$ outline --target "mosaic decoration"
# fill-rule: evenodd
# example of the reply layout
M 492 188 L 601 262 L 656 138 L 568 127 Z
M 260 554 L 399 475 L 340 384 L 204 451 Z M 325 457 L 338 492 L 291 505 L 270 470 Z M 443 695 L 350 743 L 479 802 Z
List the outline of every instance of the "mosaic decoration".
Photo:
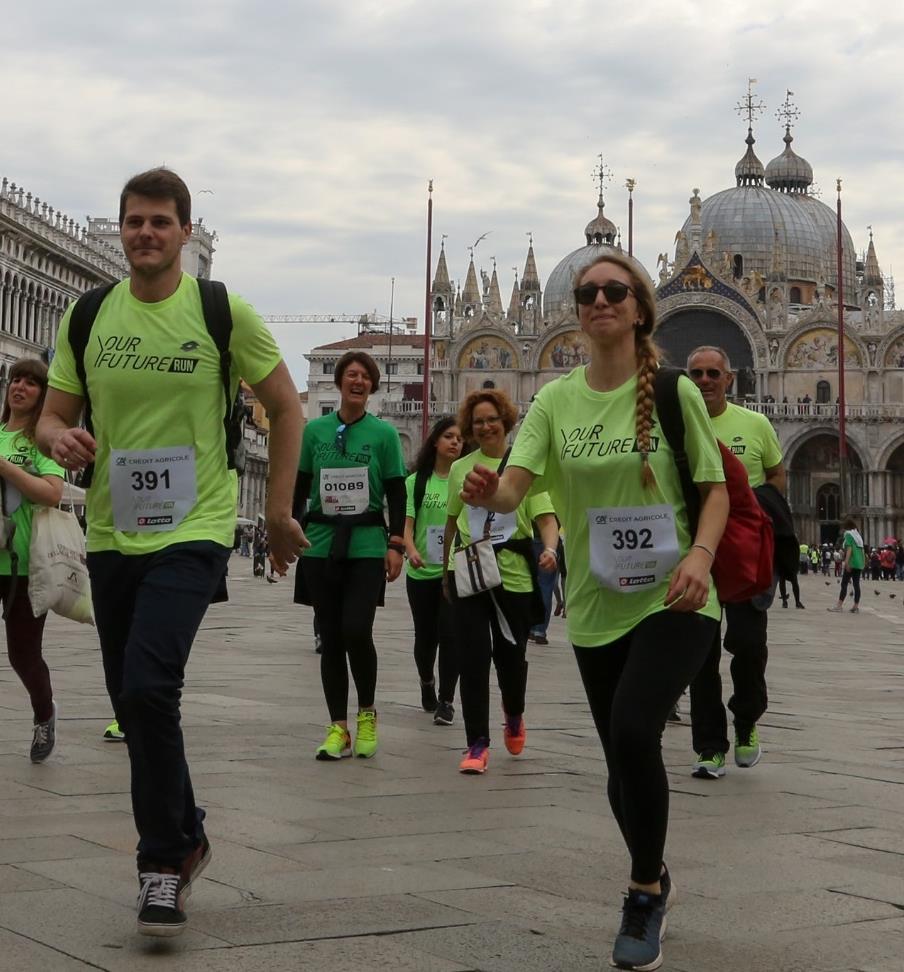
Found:
M 789 349 L 786 356 L 786 368 L 817 369 L 824 367 L 837 367 L 838 359 L 837 332 L 828 328 L 822 328 L 808 332 L 797 340 Z M 852 367 L 862 367 L 861 355 L 858 348 L 850 338 L 845 337 L 845 362 Z
M 464 347 L 459 356 L 458 367 L 462 369 L 485 370 L 498 370 L 509 369 L 519 365 L 515 358 L 512 348 L 503 341 L 493 337 L 482 336 L 473 339 Z
M 886 352 L 885 359 L 885 367 L 890 368 L 899 368 L 904 369 L 904 335 L 895 340 L 889 347 Z
M 540 369 L 570 369 L 589 363 L 590 355 L 586 339 L 582 331 L 576 330 L 555 336 L 543 349 L 540 360 Z
M 753 317 L 758 316 L 751 303 L 732 286 L 728 285 L 717 277 L 712 275 L 702 262 L 699 255 L 695 253 L 685 268 L 667 283 L 657 289 L 656 294 L 658 302 L 674 295 L 701 293 L 711 294 L 726 298 L 739 305 Z

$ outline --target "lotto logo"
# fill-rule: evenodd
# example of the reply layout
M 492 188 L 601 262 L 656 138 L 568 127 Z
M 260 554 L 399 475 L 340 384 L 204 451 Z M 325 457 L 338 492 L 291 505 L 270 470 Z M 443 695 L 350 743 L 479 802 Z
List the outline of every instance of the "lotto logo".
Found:
M 626 588 L 649 585 L 655 581 L 655 575 L 643 575 L 619 578 L 619 587 Z

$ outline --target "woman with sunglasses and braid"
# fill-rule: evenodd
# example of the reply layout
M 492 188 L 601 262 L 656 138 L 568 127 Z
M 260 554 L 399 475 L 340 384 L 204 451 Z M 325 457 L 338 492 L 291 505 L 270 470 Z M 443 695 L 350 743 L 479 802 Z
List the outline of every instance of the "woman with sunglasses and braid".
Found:
M 685 426 L 685 444 L 692 475 L 702 498 L 697 534 L 692 534 L 673 453 L 657 428 L 654 393 L 659 354 L 651 338 L 656 325 L 655 299 L 646 273 L 630 258 L 610 250 L 577 273 L 574 292 L 578 319 L 590 348 L 590 363 L 546 385 L 538 394 L 521 427 L 502 478 L 488 468 L 475 467 L 461 490 L 464 501 L 501 512 L 513 509 L 532 489 L 548 489 L 568 539 L 568 631 L 608 767 L 608 798 L 631 858 L 630 880 L 611 960 L 616 968 L 639 970 L 659 969 L 666 911 L 675 901 L 675 891 L 663 859 L 668 820 L 668 784 L 661 753 L 661 738 L 667 716 L 704 661 L 721 614 L 709 571 L 726 522 L 728 503 L 720 454 L 702 397 L 689 378 L 678 380 L 678 396 Z
M 315 753 L 317 759 L 327 761 L 353 755 L 367 759 L 377 752 L 375 697 L 378 660 L 372 637 L 376 608 L 382 601 L 386 581 L 395 581 L 401 573 L 404 549 L 403 535 L 406 503 L 405 468 L 399 436 L 394 427 L 365 411 L 370 394 L 379 388 L 380 375 L 375 360 L 363 351 L 349 351 L 338 360 L 333 378 L 340 391 L 339 410 L 311 421 L 305 427 L 293 506 L 299 512 L 310 502 L 303 520 L 310 547 L 304 550 L 296 577 L 296 601 L 313 605 L 321 636 L 321 676 L 330 719 L 326 737 Z M 348 668 L 357 689 L 358 707 L 354 749 L 348 727 Z M 389 531 L 388 542 L 383 502 L 388 507 Z

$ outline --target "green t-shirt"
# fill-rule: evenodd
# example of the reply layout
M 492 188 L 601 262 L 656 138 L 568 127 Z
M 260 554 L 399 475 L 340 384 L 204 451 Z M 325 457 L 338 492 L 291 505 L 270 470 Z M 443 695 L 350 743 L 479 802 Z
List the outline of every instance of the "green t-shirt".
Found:
M 415 519 L 414 535 L 415 545 L 424 562 L 424 567 L 414 568 L 409 561 L 406 566 L 407 576 L 415 580 L 434 580 L 442 577 L 442 544 L 445 525 L 449 482 L 448 478 L 443 478 L 434 472 L 426 482 L 423 500 L 419 510 L 415 516 L 414 497 L 416 474 L 410 475 L 406 480 L 407 501 L 406 516 Z
M 685 556 L 692 541 L 683 495 L 671 448 L 654 426 L 649 460 L 657 482 L 646 490 L 641 483 L 641 462 L 635 439 L 636 377 L 616 389 L 603 393 L 588 388 L 583 366 L 543 387 L 533 402 L 517 436 L 508 465 L 523 467 L 537 476 L 533 490 L 548 490 L 563 525 L 568 581 L 568 635 L 575 646 L 592 647 L 611 643 L 634 628 L 644 618 L 663 609 L 671 571 L 659 582 L 623 591 L 603 586 L 591 570 L 591 530 L 587 511 L 669 505 L 673 510 L 679 557 Z M 701 395 L 690 380 L 682 376 L 677 385 L 685 426 L 685 445 L 694 482 L 724 482 L 721 457 Z M 721 612 L 712 583 L 708 603 L 698 612 L 718 620 Z M 606 521 L 597 512 L 594 529 Z M 598 539 L 597 550 L 605 550 Z M 636 545 L 638 530 L 631 539 Z
M 483 535 L 484 527 L 488 513 L 486 509 L 464 505 L 460 495 L 465 476 L 477 463 L 494 470 L 501 464 L 501 458 L 488 457 L 478 450 L 452 463 L 449 479 L 447 515 L 456 518 L 462 545 L 466 545 Z M 491 514 L 490 536 L 497 542 L 506 539 L 533 538 L 532 521 L 540 515 L 556 511 L 547 492 L 533 491 L 512 514 Z M 513 592 L 529 592 L 534 588 L 529 566 L 523 556 L 511 550 L 501 550 L 497 557 L 503 588 Z
M 852 548 L 849 565 L 850 570 L 858 569 L 862 570 L 865 566 L 865 552 L 862 543 L 858 544 L 851 531 L 845 531 L 843 545 L 845 549 L 849 547 Z
M 336 436 L 341 422 L 337 411 L 310 421 L 305 428 L 298 470 L 312 475 L 309 511 L 350 515 L 371 511 L 384 511 L 385 483 L 388 479 L 405 477 L 406 473 L 400 439 L 394 427 L 368 413 L 357 421 L 347 425 L 344 434 L 344 451 Z M 388 548 L 384 526 L 354 526 L 348 551 L 349 559 L 384 557 Z M 309 523 L 305 532 L 312 546 L 304 551 L 304 557 L 326 558 L 329 554 L 334 528 L 328 524 Z
M 0 456 L 38 476 L 59 476 L 62 480 L 66 473 L 56 462 L 40 453 L 35 445 L 21 430 L 9 431 L 5 425 L 0 425 Z M 28 574 L 31 531 L 35 503 L 25 498 L 16 487 L 7 482 L 5 486 L 5 511 L 15 524 L 16 530 L 13 540 L 13 548 L 18 556 L 17 572 L 20 577 Z M 1 550 L 0 555 L 0 575 L 7 576 L 12 575 L 9 550 Z
M 750 486 L 755 489 L 766 481 L 765 470 L 779 465 L 783 458 L 776 432 L 767 416 L 729 402 L 724 412 L 710 420 L 717 438 L 733 453 L 739 458 L 747 470 Z
M 84 360 L 97 448 L 94 475 L 87 497 L 88 551 L 116 550 L 127 555 L 147 554 L 184 541 L 210 540 L 231 548 L 235 529 L 237 475 L 227 467 L 223 419 L 226 406 L 218 350 L 205 325 L 196 279 L 184 273 L 174 294 L 159 302 L 145 303 L 132 296 L 127 278 L 107 295 L 93 325 Z M 229 299 L 233 323 L 231 340 L 233 397 L 240 377 L 253 386 L 268 376 L 281 361 L 281 353 L 268 329 L 249 305 L 232 294 Z M 84 396 L 68 337 L 71 306 L 63 318 L 49 375 L 49 385 L 70 394 Z

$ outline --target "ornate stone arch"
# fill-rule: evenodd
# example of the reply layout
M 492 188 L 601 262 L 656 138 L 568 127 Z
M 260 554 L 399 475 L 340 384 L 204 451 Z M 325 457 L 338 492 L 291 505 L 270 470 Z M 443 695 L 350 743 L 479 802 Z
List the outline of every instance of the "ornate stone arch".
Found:
M 522 355 L 511 333 L 497 325 L 469 329 L 461 333 L 454 343 L 452 358 L 458 371 L 471 370 L 485 371 L 516 370 L 522 369 Z
M 791 364 L 788 356 L 808 333 L 821 337 L 825 336 L 830 343 L 834 335 L 836 356 L 837 354 L 837 325 L 830 322 L 808 322 L 796 326 L 785 337 L 779 349 L 778 358 L 781 367 L 786 370 L 798 368 L 817 369 L 835 367 L 837 363 L 830 360 L 822 362 L 810 362 L 806 364 Z M 859 336 L 846 331 L 845 335 L 847 339 L 845 351 L 847 363 L 853 368 L 864 368 L 868 367 L 869 357 L 865 345 Z M 847 359 L 849 345 L 855 349 L 859 359 L 856 363 Z
M 675 293 L 661 300 L 658 304 L 659 323 L 657 330 L 659 342 L 667 347 L 670 342 L 662 340 L 671 332 L 670 323 L 681 317 L 686 317 L 693 321 L 695 317 L 702 321 L 710 318 L 714 325 L 719 318 L 729 321 L 737 330 L 750 349 L 751 361 L 750 365 L 755 371 L 766 370 L 769 362 L 767 341 L 759 319 L 738 302 L 716 293 L 690 291 Z M 706 344 L 722 345 L 727 343 L 715 336 L 710 340 L 699 340 L 685 342 L 693 345 Z M 727 348 L 730 354 L 737 356 L 737 349 Z M 673 360 L 674 365 L 683 366 L 685 361 Z M 705 322 L 700 331 L 705 332 L 707 328 Z M 687 347 L 684 353 L 690 352 L 694 347 Z M 673 349 L 671 357 L 675 358 L 676 353 Z
M 877 365 L 880 369 L 904 369 L 904 325 L 899 325 L 891 330 L 880 342 L 876 357 Z M 891 351 L 893 360 L 891 364 L 887 359 Z
M 799 450 L 812 440 L 821 436 L 829 436 L 838 439 L 838 426 L 825 422 L 820 422 L 814 425 L 808 425 L 794 432 L 785 442 L 783 448 L 785 468 L 790 468 L 793 464 Z M 849 425 L 847 437 L 849 449 L 853 450 L 864 471 L 872 468 L 870 461 L 871 457 L 869 446 L 862 431 L 856 425 Z

